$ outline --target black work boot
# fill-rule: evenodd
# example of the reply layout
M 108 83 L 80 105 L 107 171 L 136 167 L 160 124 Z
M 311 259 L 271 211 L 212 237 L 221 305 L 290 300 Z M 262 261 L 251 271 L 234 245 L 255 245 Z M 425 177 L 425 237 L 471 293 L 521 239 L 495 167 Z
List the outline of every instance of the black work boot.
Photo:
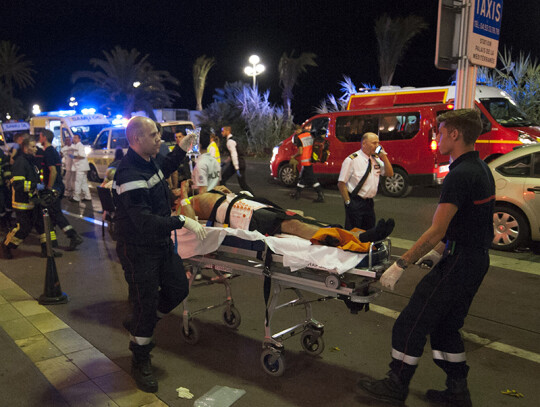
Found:
M 447 389 L 442 391 L 430 389 L 426 393 L 426 397 L 430 402 L 457 407 L 472 407 L 472 402 L 470 397 L 470 393 L 467 386 L 467 382 L 466 378 L 458 379 L 453 379 L 447 378 L 446 383 Z
M 44 258 L 48 257 L 46 243 L 41 243 L 41 257 Z M 62 253 L 56 251 L 51 249 L 52 255 L 54 257 L 62 257 Z
M 290 193 L 290 197 L 293 199 L 297 200 L 299 199 L 301 194 L 301 191 L 298 187 L 295 191 Z
M 368 379 L 368 378 L 360 380 L 357 385 L 357 389 L 366 391 L 368 393 L 374 398 L 380 400 L 403 404 L 408 395 L 408 386 L 402 383 L 398 377 L 391 370 L 386 378 L 379 380 Z
M 143 391 L 149 393 L 154 393 L 158 391 L 158 382 L 153 373 L 150 357 L 150 352 L 154 346 L 154 342 L 147 345 L 139 345 L 130 341 L 129 348 L 133 353 L 131 369 L 131 374 L 136 383 L 138 388 Z
M 78 235 L 74 229 L 71 229 L 66 232 L 70 240 L 69 246 L 65 249 L 68 251 L 72 251 L 76 249 L 78 245 L 79 245 L 83 243 L 83 239 L 82 238 L 79 234 Z
M 2 257 L 5 259 L 12 259 L 13 257 L 13 255 L 9 246 L 8 246 L 3 243 L 0 244 L 2 255 Z
M 324 203 L 324 195 L 322 191 L 317 191 L 318 195 L 316 199 L 313 200 L 314 203 Z

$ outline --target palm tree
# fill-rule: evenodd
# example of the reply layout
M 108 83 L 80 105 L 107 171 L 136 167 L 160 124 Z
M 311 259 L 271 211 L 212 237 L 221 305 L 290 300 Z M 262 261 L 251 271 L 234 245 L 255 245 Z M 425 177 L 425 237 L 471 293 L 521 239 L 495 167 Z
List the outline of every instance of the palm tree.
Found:
M 25 55 L 19 53 L 19 47 L 8 41 L 0 41 L 0 84 L 3 88 L 2 97 L 4 100 L 2 104 L 12 116 L 23 114 L 21 102 L 13 96 L 14 87 L 16 86 L 21 89 L 34 85 L 33 75 L 36 71 L 31 68 L 32 63 L 25 59 Z
M 89 63 L 100 70 L 96 71 L 77 71 L 72 76 L 72 82 L 76 83 L 80 79 L 86 79 L 90 81 L 90 87 L 95 95 L 103 99 L 104 103 L 100 108 L 122 108 L 124 116 L 129 117 L 133 111 L 144 110 L 151 117 L 155 119 L 153 109 L 157 107 L 166 107 L 171 105 L 173 98 L 179 96 L 178 92 L 166 89 L 165 84 L 179 85 L 179 81 L 167 71 L 156 71 L 147 60 L 149 55 L 142 56 L 135 48 L 129 51 L 117 46 L 111 52 L 103 51 L 105 59 L 92 58 Z
M 203 56 L 198 57 L 193 66 L 193 74 L 194 86 L 196 101 L 196 110 L 202 111 L 202 100 L 205 87 L 206 78 L 209 71 L 215 64 L 215 58 L 207 58 L 206 55 L 201 55 Z
M 316 61 L 315 63 L 316 54 L 303 52 L 298 58 L 293 57 L 294 51 L 292 51 L 289 57 L 285 52 L 280 59 L 278 67 L 280 79 L 280 85 L 283 90 L 282 95 L 283 103 L 286 113 L 286 117 L 291 117 L 291 102 L 293 98 L 293 88 L 296 84 L 300 74 L 307 71 L 307 66 L 317 66 Z
M 391 19 L 387 14 L 383 15 L 375 21 L 375 29 L 378 45 L 379 55 L 378 57 L 381 82 L 383 86 L 391 84 L 396 67 L 399 62 L 411 39 L 420 32 L 428 27 L 427 23 L 420 17 L 412 15 L 402 18 Z

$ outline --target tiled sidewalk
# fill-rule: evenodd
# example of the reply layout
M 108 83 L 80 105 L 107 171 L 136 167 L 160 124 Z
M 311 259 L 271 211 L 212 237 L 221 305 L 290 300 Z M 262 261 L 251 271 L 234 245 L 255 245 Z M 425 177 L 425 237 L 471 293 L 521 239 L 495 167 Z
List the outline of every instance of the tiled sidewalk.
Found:
M 0 325 L 3 329 L 36 366 L 70 406 L 108 406 L 128 407 L 141 406 L 149 407 L 168 406 L 153 394 L 149 394 L 138 390 L 130 376 L 82 337 L 18 286 L 10 279 L 0 272 Z

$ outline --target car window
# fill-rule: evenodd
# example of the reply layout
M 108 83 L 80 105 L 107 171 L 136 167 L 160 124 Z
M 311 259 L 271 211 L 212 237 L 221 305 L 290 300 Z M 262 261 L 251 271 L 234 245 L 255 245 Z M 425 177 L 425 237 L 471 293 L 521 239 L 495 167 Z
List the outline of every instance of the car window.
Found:
M 407 113 L 403 113 L 387 115 L 380 115 L 378 130 L 379 139 L 382 141 L 411 139 L 417 134 L 420 128 L 420 112 L 409 112 Z
M 343 142 L 360 142 L 363 135 L 367 132 L 372 132 L 377 134 L 378 130 L 378 119 L 377 115 L 359 115 L 357 116 L 341 116 L 336 119 L 336 138 Z
M 128 143 L 125 132 L 125 129 L 115 129 L 112 131 L 111 138 L 111 144 L 110 148 L 113 149 L 120 148 L 125 149 L 123 148 L 128 148 Z
M 533 177 L 538 178 L 540 178 L 540 153 L 536 153 L 535 155 L 534 153 L 534 160 L 533 173 Z
M 177 124 L 179 125 L 163 126 L 162 129 L 162 134 L 161 136 L 162 140 L 168 143 L 175 143 L 175 134 L 179 132 L 183 132 L 185 135 L 187 129 L 192 130 L 194 130 L 192 125 L 190 124 Z
M 532 156 L 533 155 L 529 154 L 511 161 L 507 163 L 503 164 L 496 168 L 497 171 L 503 175 L 511 177 L 526 177 L 530 176 L 531 172 L 532 164 Z
M 94 144 L 94 149 L 106 149 L 107 147 L 108 138 L 109 134 L 109 131 L 104 131 L 99 135 Z

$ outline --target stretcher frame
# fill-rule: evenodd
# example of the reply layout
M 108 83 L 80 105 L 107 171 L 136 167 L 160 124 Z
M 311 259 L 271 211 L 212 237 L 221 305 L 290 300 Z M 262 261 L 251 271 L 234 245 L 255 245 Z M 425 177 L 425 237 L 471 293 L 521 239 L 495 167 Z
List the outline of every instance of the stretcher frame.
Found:
M 311 267 L 307 267 L 293 272 L 287 267 L 283 266 L 283 256 L 271 252 L 264 241 L 246 242 L 247 248 L 232 246 L 224 242 L 217 250 L 209 254 L 193 256 L 183 261 L 192 268 L 189 280 L 190 288 L 215 283 L 223 284 L 226 293 L 224 302 L 191 311 L 189 304 L 189 295 L 183 302 L 182 326 L 181 335 L 186 343 L 195 344 L 199 339 L 199 332 L 193 318 L 196 314 L 223 307 L 223 321 L 228 328 L 235 329 L 240 325 L 241 316 L 234 304 L 230 282 L 231 278 L 244 275 L 265 276 L 264 291 L 266 305 L 265 332 L 260 361 L 265 372 L 273 376 L 280 376 L 285 372 L 284 348 L 283 341 L 297 335 L 301 335 L 301 345 L 308 354 L 319 355 L 324 349 L 324 325 L 313 317 L 311 302 L 324 301 L 331 299 L 342 299 L 353 314 L 362 309 L 368 310 L 370 302 L 381 294 L 382 289 L 371 287 L 390 264 L 391 248 L 391 241 L 387 238 L 381 241 L 371 243 L 367 255 L 367 268 L 358 267 L 341 274 Z M 283 308 L 303 306 L 306 317 L 292 326 L 272 335 L 271 321 L 277 311 Z M 201 283 L 195 283 L 195 278 L 202 268 L 212 269 L 216 277 Z M 296 295 L 295 299 L 281 303 L 280 294 L 286 289 L 291 289 Z M 301 291 L 314 293 L 321 296 L 315 300 L 306 300 Z

